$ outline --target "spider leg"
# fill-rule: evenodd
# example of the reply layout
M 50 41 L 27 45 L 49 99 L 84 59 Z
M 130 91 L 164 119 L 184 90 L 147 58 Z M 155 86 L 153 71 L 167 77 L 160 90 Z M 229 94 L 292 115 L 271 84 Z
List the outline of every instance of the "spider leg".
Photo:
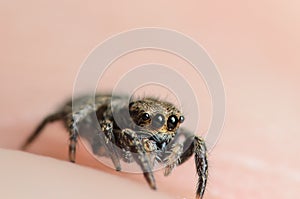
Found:
M 22 150 L 25 150 L 40 134 L 43 129 L 47 124 L 58 120 L 62 120 L 64 118 L 65 114 L 64 112 L 58 112 L 56 113 L 55 113 L 46 117 L 37 127 L 34 131 L 27 139 L 21 147 Z
M 152 171 L 153 165 L 153 157 L 150 152 L 154 150 L 154 146 L 153 144 L 150 140 L 146 139 L 139 139 L 136 132 L 130 129 L 123 129 L 121 132 L 121 139 L 119 139 L 120 144 L 123 146 L 129 146 L 132 153 L 136 153 L 138 155 L 136 156 L 134 155 L 133 157 L 135 160 L 140 166 L 142 168 L 143 174 L 147 182 L 152 189 L 156 189 L 156 184 L 154 176 Z
M 106 151 L 110 157 L 115 167 L 116 171 L 121 171 L 121 166 L 120 161 L 119 154 L 117 150 L 116 142 L 115 137 L 113 131 L 113 122 L 109 120 L 104 120 L 100 122 L 101 131 L 105 133 L 104 134 L 105 136 L 102 137 L 102 141 L 104 137 L 105 142 L 104 143 L 102 146 L 104 146 Z M 95 145 L 93 148 L 95 149 Z M 100 134 L 99 136 L 101 136 Z
M 72 104 L 65 107 L 66 111 L 69 114 L 66 114 L 64 119 L 65 125 L 69 132 L 70 137 L 69 138 L 70 143 L 69 144 L 69 161 L 75 163 L 76 155 L 76 146 L 78 141 L 79 133 L 79 127 L 81 122 L 90 114 L 94 111 L 95 107 L 93 106 L 85 106 L 83 109 L 81 105 L 80 107 L 78 104 L 82 105 L 82 101 L 81 103 L 76 104 L 76 106 L 72 107 Z
M 167 148 L 164 155 L 164 159 L 163 159 L 166 165 L 164 173 L 165 177 L 166 176 L 170 175 L 172 171 L 176 166 L 181 164 L 183 163 L 190 158 L 193 154 L 194 153 L 192 145 L 194 141 L 194 135 L 188 131 L 184 129 L 179 129 L 176 135 L 172 141 L 172 142 L 168 144 L 169 148 Z M 184 143 L 178 143 L 179 138 L 183 136 L 185 138 Z
M 170 175 L 172 171 L 176 166 L 180 164 L 181 158 L 180 158 L 183 152 L 183 144 L 178 143 L 174 143 L 168 151 L 166 151 L 167 155 L 168 153 L 169 155 L 165 157 L 163 161 L 165 162 L 166 166 L 164 171 L 164 175 L 166 176 Z
M 113 133 L 112 122 L 110 121 L 101 121 L 100 124 L 101 130 L 98 130 L 99 134 L 93 139 L 92 148 L 94 154 L 99 155 L 99 149 L 100 147 L 104 147 L 106 152 L 108 153 L 109 157 L 111 157 L 113 163 L 117 171 L 121 171 L 121 167 L 118 154 L 116 150 L 117 149 L 115 145 L 115 139 Z M 76 145 L 78 140 L 79 135 L 76 123 L 71 123 L 70 130 L 70 134 L 69 155 L 69 159 L 71 162 L 75 162 L 76 149 Z
M 101 152 L 99 150 L 100 148 L 104 148 L 105 154 L 106 155 L 110 157 L 115 167 L 116 171 L 121 171 L 121 167 L 119 155 L 117 148 L 116 143 L 114 132 L 113 118 L 112 117 L 111 108 L 106 105 L 102 105 L 97 108 L 96 113 L 96 121 L 92 122 L 99 125 L 96 126 L 96 128 L 97 132 L 92 142 L 92 146 L 94 154 L 101 156 Z M 100 129 L 99 127 L 100 124 Z
M 76 151 L 76 145 L 78 141 L 78 134 L 79 136 L 78 132 L 77 127 L 72 127 L 72 129 L 70 131 L 70 135 L 69 142 L 70 140 L 69 147 L 69 161 L 75 163 Z
M 193 144 L 194 146 L 195 159 L 195 163 L 198 175 L 198 182 L 196 194 L 196 197 L 200 199 L 201 197 L 202 199 L 205 190 L 208 174 L 208 168 L 207 155 L 207 151 L 205 143 L 203 139 L 197 136 L 195 136 L 195 139 Z
M 204 140 L 201 137 L 195 136 L 187 131 L 183 130 L 181 130 L 180 134 L 185 136 L 186 140 L 184 142 L 182 147 L 182 151 L 178 150 L 180 149 L 180 144 L 173 144 L 171 147 L 171 153 L 169 156 L 171 160 L 168 162 L 172 162 L 166 166 L 165 171 L 165 175 L 169 175 L 174 167 L 182 164 L 186 161 L 194 154 L 195 154 L 195 163 L 198 176 L 198 182 L 197 186 L 196 197 L 197 199 L 201 199 L 203 197 L 206 185 L 208 174 L 207 150 Z M 175 157 L 179 157 L 176 161 Z

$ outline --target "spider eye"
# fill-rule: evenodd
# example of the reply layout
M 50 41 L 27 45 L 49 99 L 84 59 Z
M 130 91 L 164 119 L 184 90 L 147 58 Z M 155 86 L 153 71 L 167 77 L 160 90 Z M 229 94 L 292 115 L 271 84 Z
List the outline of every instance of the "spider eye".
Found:
M 150 115 L 147 113 L 143 113 L 141 117 L 143 121 L 146 121 L 150 119 Z
M 167 126 L 169 131 L 174 130 L 172 129 L 176 128 L 178 122 L 178 118 L 174 115 L 172 115 L 168 118 L 167 122 Z
M 179 123 L 183 123 L 185 119 L 184 116 L 180 116 L 179 119 Z
M 164 125 L 165 121 L 165 119 L 163 115 L 162 114 L 158 114 L 153 118 L 152 125 L 153 127 L 158 129 L 159 128 L 160 128 Z

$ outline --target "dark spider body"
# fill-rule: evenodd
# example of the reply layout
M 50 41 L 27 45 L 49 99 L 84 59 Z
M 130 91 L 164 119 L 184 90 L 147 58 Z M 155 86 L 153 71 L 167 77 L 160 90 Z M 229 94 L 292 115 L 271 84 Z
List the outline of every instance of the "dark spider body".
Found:
M 53 121 L 62 120 L 70 134 L 69 155 L 69 161 L 75 162 L 76 145 L 78 140 L 79 132 L 81 137 L 87 140 L 91 145 L 92 150 L 95 155 L 110 157 L 117 171 L 121 170 L 120 159 L 128 163 L 135 161 L 141 168 L 145 178 L 152 189 L 156 189 L 155 179 L 153 175 L 153 167 L 157 162 L 165 164 L 165 176 L 169 175 L 176 166 L 183 163 L 194 154 L 195 158 L 195 163 L 198 176 L 198 183 L 196 193 L 196 198 L 202 198 L 204 193 L 208 175 L 207 154 L 205 143 L 203 139 L 178 126 L 185 120 L 181 113 L 175 106 L 170 103 L 150 98 L 146 98 L 130 102 L 129 106 L 125 97 L 120 96 L 112 98 L 110 95 L 102 95 L 98 94 L 93 98 L 85 96 L 75 99 L 72 106 L 72 101 L 68 102 L 57 112 L 46 117 L 27 140 L 23 146 L 23 150 L 38 136 L 46 124 Z M 178 142 L 180 136 L 184 137 L 183 143 Z

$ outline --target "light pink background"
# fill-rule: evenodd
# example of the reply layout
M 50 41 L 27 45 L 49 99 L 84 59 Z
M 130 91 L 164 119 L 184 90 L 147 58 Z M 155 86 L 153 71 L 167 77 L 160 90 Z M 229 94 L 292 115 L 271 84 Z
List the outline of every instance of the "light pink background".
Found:
M 149 26 L 168 28 L 179 31 L 193 38 L 204 47 L 217 65 L 223 78 L 227 97 L 227 118 L 222 137 L 210 156 L 210 176 L 205 198 L 295 198 L 299 197 L 300 171 L 299 150 L 300 130 L 299 126 L 300 110 L 300 96 L 299 87 L 300 63 L 299 59 L 300 43 L 300 28 L 299 1 L 273 1 L 269 0 L 259 1 L 192 1 L 186 2 L 164 1 L 35 1 L 7 1 L 0 1 L 0 51 L 1 59 L 0 88 L 2 93 L 0 102 L 0 146 L 4 148 L 17 149 L 25 138 L 45 115 L 53 110 L 71 95 L 73 84 L 80 65 L 93 48 L 108 37 L 125 30 Z M 179 198 L 193 198 L 196 180 L 193 160 L 175 170 L 172 176 L 164 179 L 161 173 L 156 174 L 159 191 L 168 193 Z M 30 148 L 30 152 L 67 160 L 67 135 L 59 123 L 48 127 L 38 141 Z M 117 173 L 95 162 L 81 147 L 78 163 Z M 118 174 L 142 183 L 146 184 L 141 176 Z M 131 58 L 124 58 L 123 63 L 135 63 L 134 59 L 143 60 L 140 56 L 135 57 L 130 54 Z

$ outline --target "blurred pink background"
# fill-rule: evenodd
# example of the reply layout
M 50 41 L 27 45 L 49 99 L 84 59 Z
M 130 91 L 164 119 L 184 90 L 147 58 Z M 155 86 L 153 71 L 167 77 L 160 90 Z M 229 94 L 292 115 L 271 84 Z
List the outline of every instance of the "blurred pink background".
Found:
M 129 29 L 153 26 L 177 30 L 193 38 L 205 48 L 218 67 L 224 82 L 227 98 L 227 114 L 225 127 L 219 142 L 210 155 L 210 177 L 207 190 L 208 198 L 299 198 L 300 173 L 299 146 L 300 134 L 299 120 L 300 116 L 300 91 L 299 87 L 300 63 L 299 57 L 300 47 L 300 2 L 295 0 L 285 1 L 281 0 L 245 1 L 190 1 L 186 2 L 164 1 L 14 1 L 5 0 L 0 2 L 1 23 L 0 36 L 0 49 L 1 59 L 0 88 L 2 93 L 0 102 L 0 147 L 16 149 L 39 121 L 71 95 L 75 78 L 81 64 L 93 48 L 108 37 Z M 185 165 L 179 167 L 169 179 L 157 178 L 162 191 L 173 191 L 176 197 L 193 197 L 195 180 L 194 161 L 190 161 Z M 32 152 L 66 159 L 66 137 L 58 124 L 51 130 L 57 134 L 50 134 L 50 127 L 43 134 L 39 142 L 32 147 Z M 47 140 L 61 147 L 42 149 Z M 182 174 L 189 171 L 190 179 Z M 127 63 L 135 59 L 133 55 Z M 175 180 L 174 184 L 164 185 Z

